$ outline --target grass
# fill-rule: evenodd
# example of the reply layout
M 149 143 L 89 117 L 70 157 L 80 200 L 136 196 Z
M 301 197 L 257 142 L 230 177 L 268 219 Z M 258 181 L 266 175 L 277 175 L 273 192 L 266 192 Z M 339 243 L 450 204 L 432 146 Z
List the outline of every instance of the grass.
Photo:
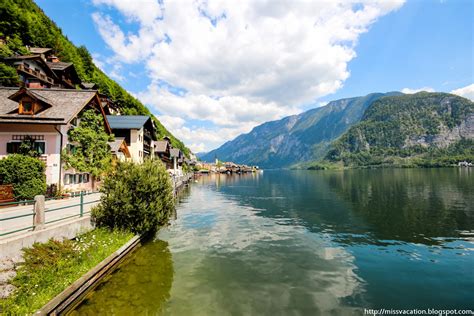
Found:
M 52 240 L 45 243 L 36 243 L 31 247 L 23 250 L 24 263 L 19 268 L 16 276 L 11 283 L 18 288 L 10 297 L 0 301 L 0 315 L 28 315 L 33 313 L 88 271 L 127 242 L 134 234 L 120 231 L 111 231 L 107 229 L 101 228 L 84 234 L 73 240 L 56 241 Z

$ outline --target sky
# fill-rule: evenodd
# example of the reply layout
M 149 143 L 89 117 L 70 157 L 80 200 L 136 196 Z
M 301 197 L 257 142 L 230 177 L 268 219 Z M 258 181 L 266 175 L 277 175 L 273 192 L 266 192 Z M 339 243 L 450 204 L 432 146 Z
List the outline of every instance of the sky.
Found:
M 333 100 L 376 92 L 400 91 L 412 94 L 420 90 L 451 92 L 474 100 L 474 0 L 309 0 L 248 0 L 236 1 L 176 0 L 36 0 L 36 2 L 74 44 L 86 46 L 99 67 L 150 108 L 169 130 L 195 152 L 209 151 L 264 122 L 278 119 L 324 105 Z

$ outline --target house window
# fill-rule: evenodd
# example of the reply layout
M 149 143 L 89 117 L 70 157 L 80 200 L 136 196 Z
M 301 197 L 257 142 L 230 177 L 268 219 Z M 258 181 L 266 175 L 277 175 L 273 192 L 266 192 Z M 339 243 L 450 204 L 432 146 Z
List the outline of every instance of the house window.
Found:
M 19 114 L 34 114 L 33 111 L 33 103 L 30 101 L 22 101 L 21 104 Z
M 83 183 L 88 183 L 89 181 L 89 176 L 90 178 L 89 174 L 83 174 Z
M 66 147 L 66 151 L 70 154 L 74 154 L 72 155 L 76 154 L 77 150 L 75 146 L 71 144 L 67 144 Z
M 65 185 L 69 185 L 70 183 L 70 174 L 67 174 L 67 172 L 64 176 L 64 183 Z
M 19 147 L 20 149 L 21 142 L 8 142 L 7 145 L 7 154 L 14 154 L 19 152 Z
M 21 142 L 17 141 L 12 141 L 14 142 L 8 142 L 7 145 L 7 154 L 12 154 L 19 153 L 20 145 L 21 147 Z M 44 155 L 45 153 L 45 142 L 41 142 L 35 141 L 33 144 L 33 150 L 34 150 L 39 153 L 37 154 Z
M 74 177 L 74 183 L 77 184 L 82 182 L 82 176 L 79 174 L 75 174 Z
M 40 155 L 44 155 L 45 153 L 45 142 L 41 142 L 35 141 L 37 142 L 34 142 L 33 146 L 34 150 L 40 154 Z

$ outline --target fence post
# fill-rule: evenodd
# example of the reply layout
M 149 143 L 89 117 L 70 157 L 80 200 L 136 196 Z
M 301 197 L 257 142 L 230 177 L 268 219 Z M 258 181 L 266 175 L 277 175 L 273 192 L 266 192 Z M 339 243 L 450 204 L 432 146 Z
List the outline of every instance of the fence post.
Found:
M 44 229 L 45 219 L 45 199 L 44 195 L 38 195 L 34 197 L 35 204 L 34 202 L 34 209 L 33 222 L 34 230 L 39 230 Z
M 80 217 L 83 217 L 84 210 L 83 206 L 84 200 L 84 195 L 82 190 L 80 193 Z

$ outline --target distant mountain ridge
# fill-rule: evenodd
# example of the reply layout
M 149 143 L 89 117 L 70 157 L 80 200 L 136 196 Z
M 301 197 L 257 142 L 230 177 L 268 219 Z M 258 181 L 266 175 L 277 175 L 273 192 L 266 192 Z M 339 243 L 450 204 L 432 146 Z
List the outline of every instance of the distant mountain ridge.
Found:
M 312 109 L 297 115 L 289 116 L 279 120 L 264 123 L 254 128 L 247 134 L 243 134 L 231 141 L 227 142 L 220 147 L 207 153 L 200 158 L 211 163 L 216 157 L 222 161 L 232 161 L 238 163 L 250 165 L 256 165 L 262 168 L 280 168 L 289 167 L 297 163 L 319 159 L 325 156 L 331 143 L 345 132 L 353 125 L 360 121 L 366 109 L 375 101 L 386 96 L 404 95 L 399 92 L 390 92 L 388 93 L 373 93 L 366 96 L 342 99 L 333 101 L 322 107 Z

